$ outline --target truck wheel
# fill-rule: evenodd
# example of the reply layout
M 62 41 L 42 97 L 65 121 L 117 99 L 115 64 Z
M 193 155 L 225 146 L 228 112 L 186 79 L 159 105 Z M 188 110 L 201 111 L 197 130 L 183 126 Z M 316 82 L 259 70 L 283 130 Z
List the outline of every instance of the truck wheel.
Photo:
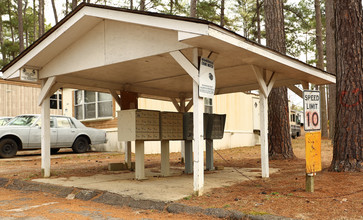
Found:
M 5 139 L 0 141 L 0 157 L 5 158 L 10 158 L 15 156 L 18 150 L 18 146 L 16 142 L 12 139 Z

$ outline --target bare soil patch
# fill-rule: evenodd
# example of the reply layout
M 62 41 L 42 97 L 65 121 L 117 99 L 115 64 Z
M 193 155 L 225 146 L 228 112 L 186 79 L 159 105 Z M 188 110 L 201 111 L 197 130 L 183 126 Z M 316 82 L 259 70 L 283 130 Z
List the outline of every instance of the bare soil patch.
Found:
M 303 219 L 363 219 L 363 173 L 335 173 L 327 171 L 332 157 L 332 146 L 329 140 L 322 140 L 322 159 L 323 171 L 318 173 L 315 179 L 315 193 L 305 193 L 305 149 L 304 136 L 293 140 L 294 152 L 297 158 L 293 160 L 276 160 L 270 161 L 270 167 L 277 168 L 281 171 L 267 179 L 261 179 L 239 183 L 229 187 L 218 188 L 200 197 L 190 196 L 178 202 L 205 208 L 221 208 L 241 211 L 247 214 L 262 215 L 266 214 Z M 52 177 L 88 176 L 99 174 L 114 173 L 107 170 L 108 162 L 124 162 L 124 155 L 117 153 L 100 153 L 72 154 L 63 150 L 58 156 L 51 161 Z M 236 167 L 235 175 L 243 175 L 237 168 L 256 168 L 256 173 L 260 167 L 260 146 L 253 147 L 243 147 L 224 150 L 219 150 L 214 153 L 215 166 Z M 18 156 L 16 160 L 0 160 L 0 177 L 10 178 L 18 178 L 24 180 L 29 180 L 40 177 L 40 161 L 39 156 L 28 156 L 29 152 L 21 152 L 22 156 Z M 145 160 L 146 167 L 160 169 L 160 155 L 146 155 Z M 170 154 L 171 166 L 184 166 L 180 161 L 180 152 Z M 39 150 L 31 153 L 39 154 Z

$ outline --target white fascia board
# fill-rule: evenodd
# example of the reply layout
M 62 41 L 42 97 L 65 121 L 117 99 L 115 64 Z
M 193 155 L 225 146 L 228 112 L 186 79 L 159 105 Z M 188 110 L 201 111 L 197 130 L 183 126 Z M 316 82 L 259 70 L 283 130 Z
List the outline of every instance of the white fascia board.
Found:
M 226 42 L 259 55 L 273 60 L 282 64 L 298 70 L 333 83 L 337 83 L 335 77 L 325 73 L 317 69 L 301 63 L 292 59 L 287 58 L 284 56 L 265 49 L 261 47 L 255 46 L 250 43 L 246 42 L 241 38 L 240 40 L 238 36 L 231 36 L 233 35 L 222 30 L 218 30 L 215 26 L 210 26 L 209 31 L 209 36 L 213 37 Z
M 85 15 L 84 11 L 85 9 L 84 8 L 75 14 L 68 20 L 47 37 L 34 48 L 31 50 L 18 61 L 15 63 L 8 69 L 4 72 L 4 74 L 3 78 L 5 79 L 9 79 L 19 77 L 18 70 L 24 66 L 35 56 L 38 54 L 53 42 L 66 31 L 71 27 Z M 39 69 L 42 67 L 38 67 Z
M 117 21 L 130 23 L 148 26 L 159 28 L 186 32 L 203 35 L 208 35 L 208 31 L 209 25 L 200 23 L 186 21 L 175 19 L 146 15 L 120 11 L 108 10 L 100 8 L 89 7 L 85 6 L 85 14 L 89 16 L 98 17 L 105 19 L 113 20 Z
M 197 37 L 201 36 L 200 34 L 188 33 L 189 32 L 178 31 L 178 41 L 181 41 Z

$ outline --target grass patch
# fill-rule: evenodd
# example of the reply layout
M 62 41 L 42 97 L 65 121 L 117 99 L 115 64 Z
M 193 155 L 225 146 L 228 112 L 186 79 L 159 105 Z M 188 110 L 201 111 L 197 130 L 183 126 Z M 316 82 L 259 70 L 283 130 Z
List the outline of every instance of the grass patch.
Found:
M 191 200 L 193 196 L 191 195 L 189 196 L 187 196 L 182 199 L 186 200 Z

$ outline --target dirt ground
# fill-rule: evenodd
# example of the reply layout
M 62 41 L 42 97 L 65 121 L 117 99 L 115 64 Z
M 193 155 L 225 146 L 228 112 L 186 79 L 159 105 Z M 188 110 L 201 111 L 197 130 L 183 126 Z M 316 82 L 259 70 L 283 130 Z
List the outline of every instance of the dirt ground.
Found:
M 190 205 L 206 208 L 222 208 L 241 211 L 247 214 L 260 215 L 268 214 L 301 219 L 363 219 L 363 173 L 335 173 L 327 171 L 332 157 L 332 146 L 329 140 L 322 140 L 322 159 L 323 171 L 318 173 L 315 179 L 315 193 L 305 193 L 305 149 L 304 136 L 293 140 L 294 152 L 297 158 L 293 160 L 278 160 L 270 161 L 270 167 L 281 169 L 278 173 L 270 176 L 270 178 L 243 182 L 229 187 L 217 188 L 201 197 L 189 196 L 178 202 Z M 77 154 L 71 154 L 63 150 L 58 156 L 52 160 L 52 177 L 86 176 L 111 173 L 107 168 L 109 162 L 123 162 L 124 156 L 118 153 L 90 153 L 81 155 Z M 244 147 L 214 151 L 215 166 L 236 167 L 235 175 L 244 175 L 237 168 L 260 168 L 260 149 L 258 145 L 254 147 Z M 35 160 L 26 152 L 21 152 L 18 161 L 0 160 L 0 177 L 17 178 L 24 180 L 29 180 L 40 177 L 40 159 Z M 160 168 L 160 155 L 145 155 L 145 166 L 151 168 Z M 171 153 L 171 166 L 182 166 L 179 153 Z
M 162 212 L 155 210 L 140 210 L 127 207 L 120 207 L 98 203 L 90 201 L 85 201 L 74 199 L 58 198 L 50 194 L 39 192 L 23 192 L 15 190 L 9 190 L 0 188 L 0 219 L 56 219 L 75 219 L 79 220 L 96 219 L 111 219 L 115 220 L 124 219 L 185 219 L 194 220 L 217 219 L 201 214 L 190 215 L 184 214 L 177 214 Z

